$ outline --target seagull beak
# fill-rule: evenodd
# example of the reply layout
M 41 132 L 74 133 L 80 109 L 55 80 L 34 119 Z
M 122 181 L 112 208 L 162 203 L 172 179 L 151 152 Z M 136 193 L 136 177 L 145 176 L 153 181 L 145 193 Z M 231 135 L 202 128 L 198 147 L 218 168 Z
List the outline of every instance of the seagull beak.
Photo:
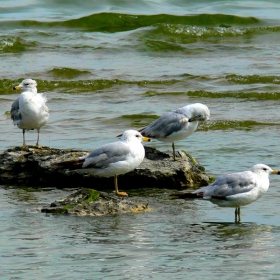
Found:
M 18 86 L 13 87 L 13 90 L 20 90 L 21 88 L 22 87 L 18 85 Z
M 270 173 L 280 175 L 280 171 L 276 170 L 274 170 Z
M 146 137 L 142 137 L 142 141 L 147 141 L 147 142 L 151 141 L 150 138 Z

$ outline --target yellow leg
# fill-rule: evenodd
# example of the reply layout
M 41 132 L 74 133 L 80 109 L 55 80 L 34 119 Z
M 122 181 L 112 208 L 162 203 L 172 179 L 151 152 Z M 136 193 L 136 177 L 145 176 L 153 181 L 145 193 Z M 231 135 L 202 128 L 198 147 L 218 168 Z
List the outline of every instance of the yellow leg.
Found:
M 119 192 L 118 188 L 117 175 L 115 175 L 114 180 L 115 190 L 117 195 L 122 196 L 127 196 L 129 195 L 125 192 Z

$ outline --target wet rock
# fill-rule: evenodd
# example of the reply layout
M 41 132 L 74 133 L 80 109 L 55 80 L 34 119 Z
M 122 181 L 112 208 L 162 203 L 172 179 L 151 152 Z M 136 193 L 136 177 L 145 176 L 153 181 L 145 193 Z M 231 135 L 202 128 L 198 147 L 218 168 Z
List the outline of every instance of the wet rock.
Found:
M 0 184 L 36 186 L 48 186 L 60 188 L 78 188 L 82 187 L 113 191 L 114 187 L 113 178 L 107 178 L 95 177 L 89 174 L 66 169 L 53 170 L 53 164 L 68 160 L 72 160 L 88 153 L 84 151 L 71 149 L 56 149 L 48 147 L 43 147 L 27 146 L 25 147 L 17 147 L 7 150 L 0 154 Z M 145 147 L 146 157 L 140 166 L 136 169 L 126 174 L 118 176 L 119 189 L 145 188 L 149 187 L 158 188 L 176 188 L 201 187 L 209 184 L 211 178 L 207 176 L 203 167 L 192 157 L 183 151 L 177 152 L 176 156 L 181 159 L 177 161 L 173 161 L 172 156 L 172 152 L 162 152 L 150 147 Z
M 111 214 L 134 213 L 148 211 L 149 207 L 147 203 L 143 203 L 133 198 L 121 197 L 103 192 L 99 192 L 92 189 L 83 188 L 74 192 L 65 198 L 58 201 L 54 202 L 48 207 L 44 207 L 41 211 L 47 213 L 64 214 L 80 216 L 86 216 L 84 215 L 94 216 L 98 216 Z

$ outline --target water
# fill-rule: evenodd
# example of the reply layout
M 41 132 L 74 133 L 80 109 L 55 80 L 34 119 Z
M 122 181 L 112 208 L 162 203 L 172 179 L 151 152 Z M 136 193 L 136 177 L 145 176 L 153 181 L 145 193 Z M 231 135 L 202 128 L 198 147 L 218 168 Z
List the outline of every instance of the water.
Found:
M 176 147 L 189 151 L 213 176 L 247 169 L 256 163 L 264 163 L 279 169 L 280 92 L 279 59 L 280 43 L 279 2 L 275 1 L 190 1 L 101 1 L 38 1 L 2 1 L 0 3 L 0 57 L 2 70 L 0 74 L 0 151 L 22 144 L 21 131 L 13 126 L 9 114 L 11 104 L 19 94 L 11 89 L 24 78 L 36 78 L 39 92 L 46 94 L 51 115 L 49 123 L 42 128 L 40 144 L 58 148 L 76 148 L 88 150 L 115 140 L 117 135 L 128 128 L 139 128 L 148 124 L 163 113 L 189 103 L 202 102 L 211 109 L 211 120 L 201 125 L 198 131 L 186 140 L 178 142 Z M 137 277 L 141 279 L 235 279 L 239 277 L 250 279 L 278 279 L 280 274 L 278 257 L 280 248 L 279 205 L 279 177 L 271 175 L 271 187 L 263 198 L 241 210 L 243 224 L 235 225 L 233 209 L 222 209 L 204 201 L 170 201 L 168 186 L 163 186 L 163 190 L 131 190 L 129 195 L 145 197 L 153 211 L 137 215 L 120 215 L 104 217 L 71 217 L 40 214 L 40 207 L 67 195 L 70 190 L 16 188 L 2 185 L 0 192 L 1 279 L 118 279 L 129 279 Z M 161 150 L 171 149 L 170 144 L 154 141 L 149 144 Z M 26 132 L 27 144 L 36 144 L 36 132 Z

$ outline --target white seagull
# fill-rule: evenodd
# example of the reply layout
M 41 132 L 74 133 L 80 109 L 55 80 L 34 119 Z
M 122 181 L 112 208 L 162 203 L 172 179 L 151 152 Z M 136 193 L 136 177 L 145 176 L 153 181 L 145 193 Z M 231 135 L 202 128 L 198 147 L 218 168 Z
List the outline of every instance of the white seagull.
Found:
M 122 135 L 121 139 L 118 141 L 104 145 L 94 150 L 88 155 L 69 161 L 56 163 L 52 166 L 56 169 L 66 168 L 69 169 L 73 169 L 79 172 L 87 172 L 95 176 L 106 177 L 114 177 L 115 191 L 117 195 L 123 196 L 127 196 L 127 192 L 119 192 L 118 188 L 117 175 L 124 174 L 133 170 L 139 166 L 143 160 L 145 155 L 145 150 L 141 142 L 142 141 L 149 141 L 148 137 L 143 137 L 137 130 L 126 130 Z
M 23 146 L 25 146 L 25 130 L 31 130 L 36 129 L 38 133 L 36 146 L 39 146 L 39 138 L 40 128 L 46 124 L 48 120 L 49 116 L 49 110 L 46 104 L 47 100 L 46 97 L 40 94 L 37 94 L 37 84 L 35 80 L 31 79 L 25 79 L 17 86 L 12 89 L 17 90 L 22 90 L 22 93 L 20 95 L 12 105 L 11 110 L 11 119 L 13 120 L 13 124 L 22 129 L 23 135 Z
M 173 194 L 179 198 L 202 198 L 208 200 L 217 205 L 221 207 L 235 207 L 235 222 L 238 223 L 241 221 L 240 212 L 240 207 L 247 205 L 255 201 L 261 197 L 265 193 L 266 193 L 269 187 L 269 174 L 276 174 L 280 175 L 280 171 L 276 170 L 272 170 L 269 166 L 262 164 L 256 164 L 250 170 L 224 175 L 216 179 L 213 183 L 206 187 L 201 188 L 192 193 L 187 193 Z
M 204 121 L 210 119 L 210 112 L 207 106 L 203 104 L 199 103 L 195 103 L 179 108 L 174 111 L 168 112 L 164 114 L 158 119 L 151 123 L 150 125 L 139 130 L 143 136 L 156 139 L 163 142 L 172 142 L 173 156 L 175 161 L 175 147 L 174 142 L 180 140 L 184 139 L 192 134 L 197 129 L 199 121 Z

